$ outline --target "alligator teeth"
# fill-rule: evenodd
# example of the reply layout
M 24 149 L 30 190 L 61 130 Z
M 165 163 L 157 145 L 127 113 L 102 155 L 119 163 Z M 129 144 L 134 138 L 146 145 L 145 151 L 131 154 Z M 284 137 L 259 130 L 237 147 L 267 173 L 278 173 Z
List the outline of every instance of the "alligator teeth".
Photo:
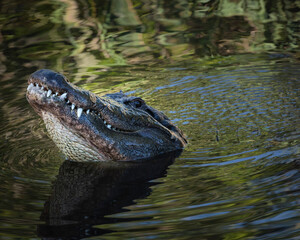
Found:
M 28 84 L 27 90 L 31 89 L 34 85 L 33 85 L 31 82 L 29 86 Z
M 70 104 L 71 104 L 71 103 L 67 98 L 67 92 L 64 93 L 60 95 L 58 94 L 60 93 L 56 92 L 52 94 L 52 90 L 48 90 L 43 86 L 41 86 L 36 83 L 30 83 L 27 88 L 27 90 L 29 90 L 33 87 L 35 87 L 39 89 L 44 90 L 47 97 L 49 97 L 52 95 L 53 97 L 57 96 L 62 100 L 66 100 L 67 102 L 65 103 Z M 77 115 L 78 119 L 80 118 L 84 110 L 85 112 L 86 110 L 86 114 L 94 113 L 95 114 L 99 115 L 99 117 L 100 117 L 107 128 L 115 131 L 119 131 L 124 132 L 124 130 L 119 129 L 107 123 L 107 121 L 103 119 L 100 113 L 94 110 L 88 109 L 85 110 L 82 108 L 77 108 Z M 76 106 L 76 105 L 72 103 L 71 109 L 74 110 Z
M 48 90 L 47 95 L 48 98 L 51 94 L 53 92 L 50 90 Z
M 65 99 L 67 97 L 67 93 L 63 93 L 60 97 L 61 99 Z
M 81 115 L 83 110 L 82 108 L 78 108 L 77 111 L 77 115 L 79 119 Z

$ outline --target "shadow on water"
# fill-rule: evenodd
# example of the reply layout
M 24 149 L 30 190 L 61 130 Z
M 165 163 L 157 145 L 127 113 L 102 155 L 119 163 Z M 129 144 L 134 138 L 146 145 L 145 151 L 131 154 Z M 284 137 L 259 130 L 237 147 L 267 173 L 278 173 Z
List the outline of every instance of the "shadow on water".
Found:
M 157 182 L 152 182 L 151 180 L 165 176 L 168 166 L 173 163 L 175 158 L 179 156 L 181 152 L 173 152 L 171 153 L 162 155 L 144 162 L 125 162 L 121 163 L 113 162 L 109 163 L 101 162 L 88 162 L 82 163 L 69 161 L 65 161 L 61 166 L 56 181 L 54 182 L 52 194 L 46 202 L 41 217 L 46 223 L 38 226 L 38 236 L 44 238 L 50 238 L 57 237 L 65 239 L 98 236 L 113 231 L 94 227 L 96 225 L 114 223 L 122 221 L 132 221 L 137 219 L 132 218 L 128 219 L 119 219 L 105 216 L 126 211 L 124 207 L 134 204 L 134 200 L 138 199 L 145 198 L 151 194 L 151 186 L 158 184 Z

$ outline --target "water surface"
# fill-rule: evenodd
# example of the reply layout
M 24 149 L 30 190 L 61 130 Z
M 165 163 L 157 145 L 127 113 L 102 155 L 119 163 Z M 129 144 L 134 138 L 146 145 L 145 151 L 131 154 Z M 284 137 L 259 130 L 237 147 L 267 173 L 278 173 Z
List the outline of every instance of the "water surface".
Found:
M 256 4 L 226 1 L 178 1 L 174 6 L 162 1 L 148 3 L 141 1 L 34 1 L 28 3 L 21 1 L 4 1 L 1 6 L 0 87 L 0 238 L 6 239 L 69 238 L 115 239 L 300 239 L 299 187 L 300 145 L 300 123 L 299 92 L 300 80 L 298 7 L 294 1 L 279 1 L 275 5 L 262 1 Z M 155 160 L 165 163 L 133 168 L 114 168 L 96 164 L 79 164 L 66 162 L 54 144 L 48 137 L 43 123 L 27 102 L 25 96 L 28 75 L 39 68 L 50 68 L 66 74 L 72 83 L 101 95 L 122 90 L 127 94 L 141 97 L 150 105 L 164 112 L 188 136 L 189 145 L 180 155 L 168 155 Z

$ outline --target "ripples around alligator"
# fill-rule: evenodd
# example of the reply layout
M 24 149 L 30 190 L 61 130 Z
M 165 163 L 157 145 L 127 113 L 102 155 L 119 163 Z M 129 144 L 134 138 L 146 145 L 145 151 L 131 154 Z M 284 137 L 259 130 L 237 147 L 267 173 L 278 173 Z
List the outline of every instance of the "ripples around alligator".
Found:
M 122 90 L 141 97 L 152 106 L 165 112 L 188 136 L 189 145 L 173 163 L 174 155 L 163 160 L 163 167 L 158 164 L 121 170 L 94 164 L 80 164 L 65 162 L 47 135 L 41 121 L 26 102 L 24 95 L 26 87 L 26 79 L 13 100 L 9 95 L 4 95 L 2 126 L 1 138 L 6 140 L 1 145 L 3 160 L 1 164 L 1 234 L 10 238 L 61 237 L 85 237 L 102 235 L 107 239 L 143 239 L 147 238 L 164 239 L 264 239 L 297 239 L 300 233 L 299 226 L 299 151 L 299 88 L 300 64 L 287 58 L 270 55 L 262 57 L 246 55 L 239 56 L 233 64 L 226 64 L 226 58 L 220 59 L 222 63 L 203 68 L 200 63 L 170 67 L 121 67 L 110 71 L 123 76 L 122 83 L 111 91 Z M 99 93 L 104 80 L 100 78 L 91 85 L 81 83 L 82 87 Z M 116 78 L 113 73 L 104 77 L 106 82 Z M 2 86 L 5 92 L 12 88 L 8 83 Z M 144 81 L 136 82 L 142 77 Z

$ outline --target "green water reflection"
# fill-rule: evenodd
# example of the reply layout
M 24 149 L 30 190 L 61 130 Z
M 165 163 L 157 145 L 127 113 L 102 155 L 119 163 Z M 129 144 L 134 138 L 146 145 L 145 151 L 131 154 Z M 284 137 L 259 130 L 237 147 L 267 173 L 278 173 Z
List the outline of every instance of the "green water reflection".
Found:
M 254 1 L 247 0 L 143 1 L 128 0 L 98 1 L 53 0 L 49 1 L 14 1 L 3 0 L 0 5 L 0 213 L 0 238 L 9 239 L 68 236 L 64 234 L 70 230 L 79 229 L 73 237 L 84 238 L 103 235 L 105 239 L 259 239 L 296 239 L 300 236 L 299 223 L 299 168 L 300 150 L 299 139 L 300 127 L 299 88 L 300 84 L 299 41 L 300 1 L 285 0 L 273 1 L 268 0 Z M 117 205 L 114 211 L 91 213 L 93 209 L 68 218 L 76 221 L 68 225 L 63 222 L 47 221 L 40 216 L 48 209 L 43 205 L 53 198 L 61 180 L 70 181 L 62 177 L 62 173 L 68 164 L 48 137 L 43 123 L 26 102 L 25 95 L 28 75 L 39 68 L 48 68 L 65 73 L 73 83 L 99 94 L 121 91 L 141 97 L 150 105 L 165 112 L 188 136 L 189 144 L 182 154 L 169 168 L 166 175 L 157 175 L 149 182 L 139 181 L 128 189 L 138 189 L 135 194 L 128 194 L 128 202 Z M 95 195 L 109 193 L 92 182 L 85 181 L 86 188 Z M 116 180 L 111 177 L 105 180 L 107 184 Z M 119 183 L 116 189 L 129 187 Z M 59 235 L 50 235 L 51 229 Z M 81 196 L 74 199 L 81 203 Z M 96 206 L 88 202 L 86 206 Z

